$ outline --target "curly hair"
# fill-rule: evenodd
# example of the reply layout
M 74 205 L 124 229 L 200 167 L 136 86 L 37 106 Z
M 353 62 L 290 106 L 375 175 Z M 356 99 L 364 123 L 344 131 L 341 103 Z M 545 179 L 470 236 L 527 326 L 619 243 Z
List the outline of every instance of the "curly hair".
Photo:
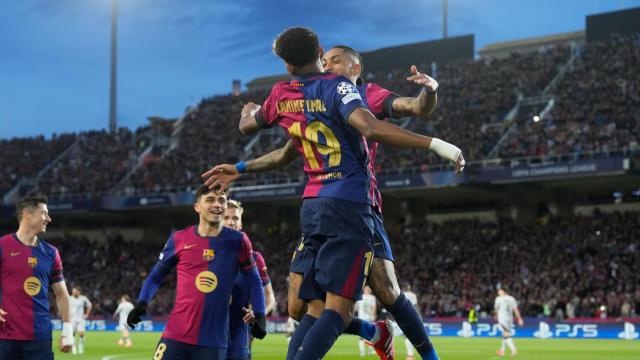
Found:
M 320 55 L 320 45 L 318 36 L 310 29 L 303 27 L 293 27 L 287 29 L 276 37 L 273 44 L 273 50 L 274 54 L 281 58 L 288 64 L 298 67 L 306 65 L 318 59 Z

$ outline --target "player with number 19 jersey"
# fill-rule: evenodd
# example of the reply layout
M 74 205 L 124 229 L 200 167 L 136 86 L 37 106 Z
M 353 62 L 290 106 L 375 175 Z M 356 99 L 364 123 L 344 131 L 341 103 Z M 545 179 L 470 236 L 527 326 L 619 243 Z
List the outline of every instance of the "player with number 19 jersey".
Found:
M 276 124 L 285 129 L 299 152 L 304 156 L 304 171 L 308 174 L 309 179 L 303 195 L 304 198 L 329 197 L 360 203 L 374 204 L 374 197 L 371 172 L 369 166 L 369 153 L 366 139 L 354 128 L 349 125 L 347 120 L 351 112 L 359 107 L 367 108 L 353 83 L 345 77 L 327 73 L 316 73 L 303 76 L 295 76 L 291 82 L 278 82 L 256 116 L 257 124 L 264 129 Z
M 350 114 L 357 108 L 367 108 L 353 83 L 345 77 L 327 73 L 313 73 L 295 77 L 289 82 L 280 82 L 275 85 L 266 101 L 256 114 L 256 121 L 260 127 L 267 128 L 277 124 L 286 130 L 296 148 L 304 157 L 304 169 L 309 178 L 303 195 L 304 201 L 301 210 L 301 226 L 304 239 L 297 260 L 303 269 L 304 279 L 300 289 L 299 297 L 304 300 L 324 299 L 327 291 L 355 301 L 361 298 L 362 288 L 373 254 L 373 218 L 371 210 L 376 202 L 367 141 L 348 121 Z

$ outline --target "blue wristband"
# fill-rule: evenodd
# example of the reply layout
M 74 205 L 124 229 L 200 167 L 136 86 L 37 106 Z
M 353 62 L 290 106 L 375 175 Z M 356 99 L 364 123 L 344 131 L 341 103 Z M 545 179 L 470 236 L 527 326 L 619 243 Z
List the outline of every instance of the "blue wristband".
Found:
M 237 163 L 236 162 L 235 166 L 238 172 L 242 174 L 242 173 L 246 172 L 246 167 L 247 167 L 245 162 L 243 161 L 241 161 Z

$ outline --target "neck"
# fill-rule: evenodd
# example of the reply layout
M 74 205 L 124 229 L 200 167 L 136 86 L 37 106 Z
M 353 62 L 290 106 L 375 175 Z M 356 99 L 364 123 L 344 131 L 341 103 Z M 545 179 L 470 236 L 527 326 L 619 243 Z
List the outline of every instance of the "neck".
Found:
M 17 231 L 16 234 L 20 242 L 28 246 L 34 246 L 36 245 L 38 240 L 37 234 L 38 233 L 34 231 L 29 229 L 25 226 L 21 225 Z
M 198 234 L 204 237 L 214 237 L 219 235 L 222 230 L 223 224 L 222 226 L 222 222 L 213 222 L 201 221 L 198 226 Z
M 303 66 L 298 68 L 297 67 L 295 71 L 294 76 L 299 76 L 307 74 L 314 73 L 323 72 L 323 68 L 319 62 L 315 62 Z

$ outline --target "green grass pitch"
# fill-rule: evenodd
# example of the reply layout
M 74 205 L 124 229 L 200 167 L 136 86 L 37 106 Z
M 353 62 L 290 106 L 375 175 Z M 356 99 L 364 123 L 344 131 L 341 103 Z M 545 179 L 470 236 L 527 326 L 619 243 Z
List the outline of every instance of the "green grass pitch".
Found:
M 628 360 L 640 359 L 640 341 L 609 340 L 519 339 L 515 338 L 519 353 L 515 359 L 526 360 Z M 160 333 L 134 333 L 132 337 L 134 343 L 132 348 L 122 348 L 117 346 L 118 332 L 87 332 L 84 355 L 62 354 L 56 351 L 56 359 L 109 360 L 152 360 L 156 344 L 160 337 Z M 474 338 L 468 339 L 448 337 L 434 337 L 433 341 L 442 360 L 457 360 L 466 359 L 483 360 L 511 358 L 507 355 L 503 358 L 497 356 L 495 352 L 500 344 L 499 338 Z M 270 334 L 264 341 L 254 341 L 254 360 L 285 359 L 287 343 L 283 334 Z M 360 357 L 358 352 L 357 337 L 350 335 L 343 335 L 324 359 L 339 360 L 378 359 L 374 356 Z M 405 360 L 404 337 L 396 337 L 396 359 Z M 53 340 L 57 341 L 60 333 L 56 333 Z

